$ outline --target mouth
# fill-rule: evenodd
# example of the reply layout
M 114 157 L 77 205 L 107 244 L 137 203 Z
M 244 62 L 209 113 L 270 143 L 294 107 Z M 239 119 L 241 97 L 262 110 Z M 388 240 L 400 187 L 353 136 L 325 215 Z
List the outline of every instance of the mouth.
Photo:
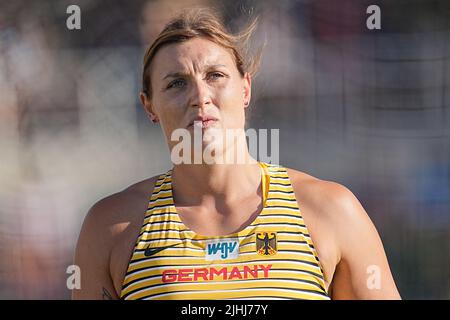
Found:
M 199 116 L 191 121 L 188 126 L 188 128 L 195 127 L 206 128 L 213 126 L 218 120 L 217 118 L 210 116 Z

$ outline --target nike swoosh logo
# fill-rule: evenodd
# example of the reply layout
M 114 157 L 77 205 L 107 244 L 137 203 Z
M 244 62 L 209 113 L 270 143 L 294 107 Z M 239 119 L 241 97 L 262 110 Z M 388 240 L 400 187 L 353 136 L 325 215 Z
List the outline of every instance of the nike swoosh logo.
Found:
M 144 252 L 144 255 L 147 257 L 153 256 L 154 255 L 165 249 L 173 247 L 178 245 L 181 243 L 177 243 L 172 245 L 161 247 L 153 248 L 147 247 Z

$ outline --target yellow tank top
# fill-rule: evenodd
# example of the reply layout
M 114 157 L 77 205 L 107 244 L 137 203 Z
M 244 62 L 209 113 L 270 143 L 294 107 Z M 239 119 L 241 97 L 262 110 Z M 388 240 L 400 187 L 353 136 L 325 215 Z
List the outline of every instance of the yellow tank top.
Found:
M 325 287 L 322 267 L 297 203 L 287 170 L 281 166 L 259 162 L 262 170 L 262 183 L 264 199 L 263 208 L 257 217 L 244 230 L 225 236 L 204 236 L 197 234 L 185 226 L 178 214 L 174 205 L 171 181 L 172 169 L 159 176 L 151 195 L 147 211 L 129 263 L 120 294 L 120 299 L 313 299 L 330 300 Z

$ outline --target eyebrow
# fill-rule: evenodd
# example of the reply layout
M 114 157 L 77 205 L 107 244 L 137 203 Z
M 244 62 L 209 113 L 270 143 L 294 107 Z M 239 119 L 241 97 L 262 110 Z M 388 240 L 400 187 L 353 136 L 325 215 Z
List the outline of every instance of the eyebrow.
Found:
M 177 77 L 184 76 L 188 73 L 178 72 L 170 72 L 172 73 L 168 73 L 165 77 L 164 75 L 163 80 L 172 77 Z M 216 64 L 214 65 L 207 65 L 203 68 L 206 69 L 210 69 L 218 67 L 226 67 L 226 65 L 220 64 Z

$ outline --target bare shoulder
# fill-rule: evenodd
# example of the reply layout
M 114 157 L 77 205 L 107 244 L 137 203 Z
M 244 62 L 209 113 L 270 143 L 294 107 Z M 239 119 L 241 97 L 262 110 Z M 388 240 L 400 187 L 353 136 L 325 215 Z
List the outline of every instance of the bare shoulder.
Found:
M 85 220 L 94 224 L 99 227 L 109 231 L 108 233 L 112 236 L 120 234 L 124 229 L 128 223 L 135 221 L 136 219 L 140 219 L 140 215 L 142 214 L 140 207 L 145 208 L 146 202 L 158 177 L 159 176 L 153 176 L 153 177 L 140 181 L 129 186 L 124 189 L 99 200 L 91 208 L 86 216 Z
M 324 271 L 324 275 L 327 288 L 331 286 L 337 266 L 341 258 L 342 249 L 339 241 L 340 233 L 346 233 L 345 229 L 338 228 L 336 222 L 345 227 L 345 223 L 341 223 L 350 218 L 345 209 L 352 201 L 353 195 L 351 191 L 341 184 L 331 181 L 323 180 L 303 172 L 287 168 L 288 172 L 300 210 L 315 247 Z
M 318 254 L 324 265 L 326 279 L 333 299 L 396 299 L 400 297 L 393 278 L 390 269 L 381 239 L 375 226 L 360 202 L 349 188 L 335 182 L 322 180 L 296 170 L 288 169 L 289 174 L 299 205 L 317 248 Z M 377 270 L 372 278 L 367 276 L 370 270 Z
M 332 237 L 338 246 L 336 249 L 340 260 L 343 247 L 347 245 L 342 243 L 342 238 L 345 238 L 349 232 L 353 232 L 355 228 L 363 228 L 367 230 L 369 226 L 372 232 L 376 232 L 367 212 L 352 191 L 345 186 L 336 182 L 319 179 L 308 174 L 288 168 L 288 172 L 300 207 L 305 207 L 304 214 L 314 223 L 320 224 L 322 229 L 326 230 L 327 234 Z
M 73 291 L 71 296 L 75 299 L 87 299 L 118 298 L 118 281 L 114 275 L 121 272 L 126 261 L 128 253 L 119 255 L 119 259 L 115 258 L 116 248 L 122 248 L 124 241 L 130 248 L 133 244 L 133 237 L 138 230 L 146 209 L 149 194 L 151 193 L 157 177 L 153 177 L 134 184 L 118 192 L 108 196 L 96 202 L 89 210 L 84 219 L 77 243 L 74 262 L 82 271 L 81 288 Z M 127 246 L 125 250 L 131 250 Z M 116 261 L 122 262 L 117 265 Z
M 323 180 L 303 172 L 292 169 L 288 169 L 288 173 L 297 196 L 300 197 L 300 202 L 308 203 L 308 206 L 313 206 L 322 217 L 333 222 L 336 220 L 361 218 L 366 214 L 360 210 L 361 204 L 352 191 L 343 185 L 333 181 Z

